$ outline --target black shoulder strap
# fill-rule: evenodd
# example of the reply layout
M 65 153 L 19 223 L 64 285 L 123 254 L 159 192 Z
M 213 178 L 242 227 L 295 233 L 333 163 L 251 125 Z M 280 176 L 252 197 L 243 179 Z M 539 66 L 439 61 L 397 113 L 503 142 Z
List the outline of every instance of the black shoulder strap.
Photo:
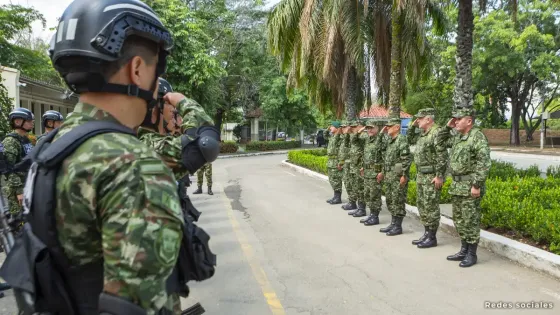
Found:
M 129 134 L 136 137 L 137 135 L 135 131 L 127 127 L 114 122 L 104 121 L 91 121 L 77 127 L 65 134 L 55 141 L 51 143 L 56 133 L 53 131 L 46 135 L 42 142 L 44 144 L 49 143 L 47 147 L 39 152 L 36 161 L 40 164 L 50 168 L 59 165 L 65 158 L 71 154 L 83 143 L 89 139 L 97 135 L 107 133 L 118 133 Z

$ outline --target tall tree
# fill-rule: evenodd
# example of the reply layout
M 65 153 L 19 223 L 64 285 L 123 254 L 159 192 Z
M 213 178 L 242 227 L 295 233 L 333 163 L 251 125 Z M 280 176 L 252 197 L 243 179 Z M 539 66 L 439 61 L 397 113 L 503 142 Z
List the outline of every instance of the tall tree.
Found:
M 456 73 L 454 99 L 455 107 L 473 107 L 472 76 L 472 60 L 473 38 L 474 25 L 473 4 L 473 0 L 459 0 L 459 12 L 458 19 L 457 36 L 456 40 L 457 44 L 456 55 Z

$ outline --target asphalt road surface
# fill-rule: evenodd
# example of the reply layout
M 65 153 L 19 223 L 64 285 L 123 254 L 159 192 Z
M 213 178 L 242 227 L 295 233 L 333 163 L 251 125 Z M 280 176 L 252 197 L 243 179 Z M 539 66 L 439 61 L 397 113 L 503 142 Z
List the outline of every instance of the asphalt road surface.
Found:
M 560 156 L 544 155 L 529 154 L 519 153 L 506 152 L 502 151 L 491 151 L 491 158 L 493 159 L 500 160 L 513 163 L 519 168 L 525 169 L 533 165 L 538 165 L 541 172 L 546 173 L 547 168 L 550 166 L 555 166 L 560 165 Z
M 476 314 L 558 314 L 560 307 L 560 281 L 518 265 L 479 248 L 479 264 L 467 269 L 459 268 L 457 262 L 449 262 L 444 257 L 457 251 L 460 245 L 458 238 L 440 233 L 438 248 L 420 250 L 409 243 L 424 231 L 417 220 L 408 217 L 404 220 L 404 235 L 389 237 L 377 231 L 391 220 L 385 208 L 382 212 L 380 226 L 368 227 L 359 224 L 359 219 L 349 216 L 338 206 L 330 206 L 324 201 L 332 196 L 329 183 L 296 173 L 279 165 L 286 155 L 271 156 L 220 159 L 213 164 L 214 196 L 207 195 L 204 182 L 204 194 L 192 196 L 193 203 L 203 213 L 198 224 L 211 235 L 210 245 L 217 258 L 218 265 L 214 277 L 204 282 L 191 284 L 191 296 L 183 302 L 184 308 L 200 301 L 209 314 L 247 315 L 286 314 L 340 315 L 347 314 L 471 315 Z M 13 301 L 9 292 L 7 297 L 0 299 L 0 314 L 14 314 Z M 512 303 L 512 309 L 500 310 L 485 308 L 486 303 Z M 523 309 L 515 307 L 536 306 L 530 302 L 552 303 L 553 309 Z

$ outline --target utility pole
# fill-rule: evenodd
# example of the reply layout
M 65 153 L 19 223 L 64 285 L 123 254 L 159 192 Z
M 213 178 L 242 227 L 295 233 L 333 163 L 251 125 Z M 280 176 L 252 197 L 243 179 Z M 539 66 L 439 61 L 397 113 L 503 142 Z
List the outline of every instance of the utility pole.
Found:
M 549 113 L 544 110 L 544 103 L 546 102 L 543 102 L 541 113 L 541 129 L 540 144 L 540 148 L 542 151 L 544 147 L 545 135 L 545 127 L 546 121 L 549 117 Z

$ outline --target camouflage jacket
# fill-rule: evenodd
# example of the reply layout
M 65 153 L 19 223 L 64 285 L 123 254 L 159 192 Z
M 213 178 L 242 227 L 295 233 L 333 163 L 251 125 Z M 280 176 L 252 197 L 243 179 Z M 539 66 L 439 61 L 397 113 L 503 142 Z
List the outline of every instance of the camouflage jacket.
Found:
M 448 159 L 448 155 L 447 148 L 440 145 L 441 141 L 437 138 L 441 136 L 441 127 L 435 124 L 426 132 L 424 132 L 419 128 L 412 126 L 407 130 L 407 134 L 409 145 L 416 145 L 414 155 L 414 159 L 417 169 L 417 184 L 430 184 L 435 176 L 444 178 Z M 421 133 L 415 131 L 420 129 Z
M 369 138 L 369 135 L 365 145 L 364 152 L 363 166 L 364 170 L 364 177 L 369 178 L 375 178 L 382 171 L 381 167 L 382 157 L 382 152 L 383 138 L 381 135 L 377 135 Z
M 352 134 L 350 140 L 350 149 L 349 151 L 350 167 L 353 173 L 359 172 L 359 171 L 363 164 L 363 159 L 365 140 L 363 136 L 364 132 L 359 134 Z
M 341 137 L 339 149 L 338 160 L 338 165 L 341 166 L 345 164 L 347 159 L 349 155 L 350 143 L 350 134 L 342 134 Z
M 22 146 L 22 141 L 27 141 L 21 136 L 16 134 L 16 137 L 6 136 L 2 143 L 4 148 L 4 157 L 8 165 L 12 167 L 23 160 L 23 158 L 34 148 L 30 141 L 28 144 Z M 6 187 L 12 195 L 13 194 L 18 195 L 23 194 L 23 190 L 25 183 L 27 172 L 12 172 L 6 176 Z
M 447 148 L 451 148 L 450 159 L 450 171 L 453 177 L 453 181 L 449 189 L 449 194 L 463 196 L 470 196 L 472 185 L 478 185 L 483 193 L 486 180 L 491 166 L 490 149 L 486 137 L 479 128 L 472 128 L 466 135 L 458 134 L 451 136 L 451 128 L 446 127 L 440 129 L 440 139 L 441 145 Z
M 338 153 L 342 139 L 340 134 L 336 134 L 331 137 L 327 147 L 327 155 L 328 157 L 327 168 L 336 168 L 338 164 Z
M 176 107 L 180 116 L 182 117 L 183 121 L 181 128 L 183 132 L 191 128 L 197 128 L 203 126 L 213 126 L 214 124 L 213 120 L 205 111 L 201 105 L 194 100 L 189 98 L 185 98 L 185 99 L 179 102 Z
M 72 264 L 81 265 L 103 259 L 104 273 L 104 292 L 127 299 L 145 309 L 149 315 L 153 315 L 164 307 L 173 310 L 173 305 L 166 292 L 166 281 L 175 265 L 181 244 L 183 219 L 174 175 L 154 151 L 135 137 L 126 134 L 108 133 L 93 137 L 85 142 L 63 162 L 56 183 L 56 205 L 55 214 L 59 241 Z M 54 141 L 74 128 L 87 122 L 97 120 L 118 122 L 112 115 L 88 104 L 78 103 L 72 115 L 62 124 Z
M 388 178 L 392 178 L 404 176 L 409 177 L 409 169 L 412 161 L 412 157 L 406 137 L 399 133 L 395 139 L 387 138 L 386 142 L 386 146 L 383 163 L 383 174 Z

